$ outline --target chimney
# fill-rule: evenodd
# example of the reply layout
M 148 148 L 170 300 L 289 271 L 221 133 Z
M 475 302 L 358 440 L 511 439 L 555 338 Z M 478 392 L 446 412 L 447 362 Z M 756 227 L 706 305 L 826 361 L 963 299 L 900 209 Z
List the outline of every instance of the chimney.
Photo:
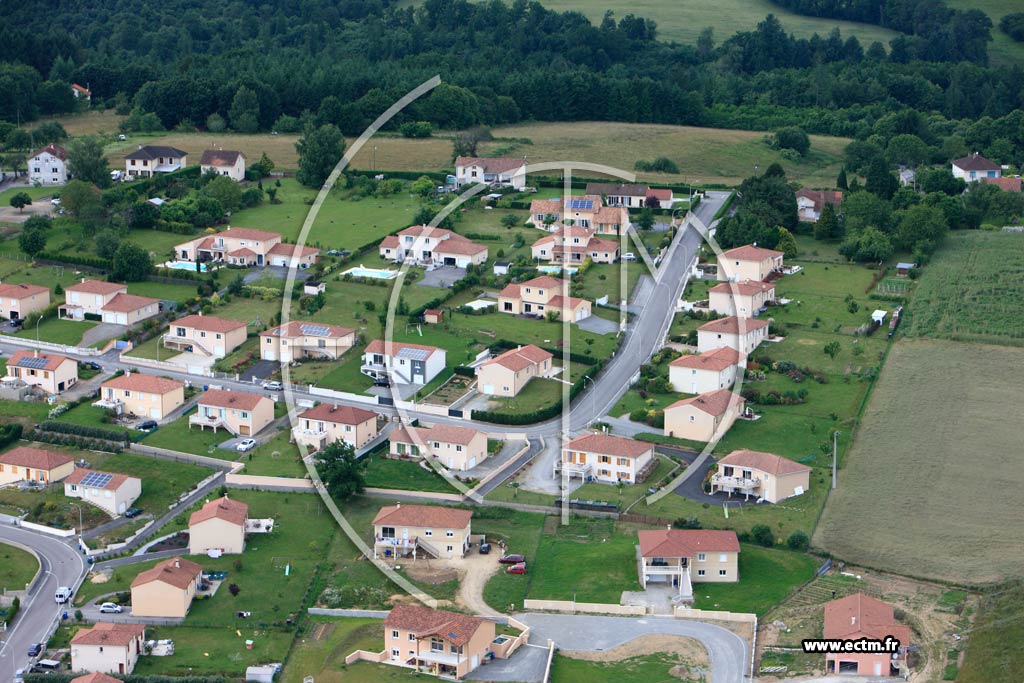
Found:
M 201 309 L 198 313 L 198 316 L 201 317 L 202 317 L 203 313 Z
M 126 377 L 130 377 L 131 375 L 131 370 L 129 369 L 127 370 L 125 370 L 124 376 Z
M 670 531 L 672 530 L 672 526 L 671 524 L 667 524 L 666 527 L 667 530 Z
M 180 563 L 180 559 L 175 559 L 175 566 L 176 568 L 180 568 L 181 567 Z
M 82 277 L 80 281 L 81 283 L 85 283 L 86 282 L 86 278 L 84 277 Z
M 400 503 L 396 503 L 396 509 L 400 509 L 401 505 Z
M 34 357 L 37 358 L 39 357 L 39 350 L 38 348 L 34 350 Z

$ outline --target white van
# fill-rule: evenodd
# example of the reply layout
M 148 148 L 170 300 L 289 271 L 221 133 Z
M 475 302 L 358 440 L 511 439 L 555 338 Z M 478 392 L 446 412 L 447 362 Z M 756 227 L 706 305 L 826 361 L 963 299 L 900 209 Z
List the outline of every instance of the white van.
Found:
M 71 587 L 59 587 L 55 594 L 55 602 L 58 604 L 64 604 L 68 602 L 72 596 L 73 593 Z

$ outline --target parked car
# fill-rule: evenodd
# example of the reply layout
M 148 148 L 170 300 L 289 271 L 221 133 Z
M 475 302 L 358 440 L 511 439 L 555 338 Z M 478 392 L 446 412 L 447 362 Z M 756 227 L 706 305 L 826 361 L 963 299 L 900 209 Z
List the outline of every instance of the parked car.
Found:
M 273 391 L 279 391 L 283 390 L 283 386 L 282 382 L 278 381 L 264 381 L 261 385 L 262 389 Z
M 51 199 L 51 204 L 54 206 L 58 206 L 62 203 L 59 197 L 57 198 Z
M 632 252 L 627 252 L 622 255 L 622 260 L 627 261 L 636 261 L 637 259 L 636 255 Z
M 136 427 L 139 431 L 150 432 L 155 430 L 159 426 L 155 420 L 147 420 L 139 423 Z
M 110 602 L 105 602 L 100 605 L 99 610 L 102 613 L 122 613 L 123 609 L 120 605 Z
M 98 371 L 102 371 L 102 366 L 98 363 L 94 361 L 82 361 L 82 365 L 87 368 L 93 370 Z
M 329 255 L 334 256 L 340 256 L 342 253 L 342 251 L 334 249 L 332 249 L 325 252 Z
M 24 323 L 24 318 L 12 318 L 9 322 L 10 326 L 14 329 L 21 329 Z
M 133 507 L 126 510 L 124 514 L 125 518 L 133 518 L 138 516 L 142 514 L 142 510 L 138 508 Z
M 511 574 L 525 574 L 527 569 L 525 561 L 512 565 L 507 568 L 507 572 Z
M 507 554 L 509 555 L 504 555 L 499 559 L 499 563 L 504 564 L 508 564 L 512 565 L 525 562 L 525 557 L 521 554 Z
M 479 547 L 479 554 L 489 554 L 491 547 L 489 543 L 481 543 Z
M 390 381 L 386 378 L 379 378 L 374 381 L 374 386 L 381 387 L 390 387 Z
M 37 642 L 30 645 L 28 649 L 28 657 L 35 657 L 39 655 L 42 651 L 42 647 L 40 643 Z
M 248 438 L 240 441 L 236 444 L 236 451 L 241 452 L 245 452 L 250 450 L 255 447 L 256 443 L 256 439 Z

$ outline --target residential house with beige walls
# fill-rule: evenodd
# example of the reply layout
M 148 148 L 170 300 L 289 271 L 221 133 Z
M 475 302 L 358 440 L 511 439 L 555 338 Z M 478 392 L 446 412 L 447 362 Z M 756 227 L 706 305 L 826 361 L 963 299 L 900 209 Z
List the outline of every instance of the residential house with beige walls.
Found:
M 70 456 L 53 451 L 23 446 L 16 447 L 0 454 L 0 485 L 10 484 L 22 481 L 30 481 L 48 484 L 62 480 L 74 471 L 74 460 Z
M 826 674 L 842 674 L 894 678 L 903 676 L 906 665 L 908 648 L 911 644 L 912 634 L 910 626 L 898 622 L 892 605 L 862 593 L 853 594 L 825 603 L 823 637 L 828 640 L 853 641 L 864 639 L 884 641 L 888 638 L 896 639 L 899 645 L 897 652 L 826 653 Z
M 34 186 L 62 186 L 71 178 L 67 155 L 67 151 L 64 147 L 54 144 L 50 144 L 29 155 L 26 161 L 28 181 Z
M 574 438 L 563 446 L 560 461 L 556 466 L 556 473 L 560 470 L 568 479 L 578 475 L 582 480 L 613 484 L 623 483 L 632 484 L 642 482 L 657 465 L 657 461 L 654 456 L 654 445 L 638 440 L 601 433 L 591 433 Z
M 140 624 L 99 622 L 90 627 L 80 628 L 71 639 L 70 643 L 72 671 L 125 675 L 131 674 L 143 649 L 145 637 L 145 626 Z
M 231 499 L 225 494 L 223 497 L 207 502 L 198 510 L 192 513 L 189 520 L 189 555 L 208 554 L 217 557 L 223 554 L 242 554 L 245 548 L 245 535 L 248 518 L 248 504 Z
M 64 479 L 64 492 L 66 497 L 79 499 L 103 510 L 114 517 L 124 514 L 141 495 L 142 491 L 141 479 L 119 473 L 115 473 L 76 467 L 72 473 Z
M 149 318 L 157 316 L 161 310 L 161 301 L 155 298 L 122 293 L 116 295 L 104 305 L 101 314 L 101 322 L 120 325 L 133 325 Z
M 735 532 L 730 530 L 694 530 L 669 528 L 660 530 L 639 530 L 638 537 L 641 558 L 640 569 L 640 582 L 645 591 L 649 584 L 665 584 L 678 588 L 678 595 L 684 600 L 693 600 L 692 583 L 734 583 L 739 581 L 738 556 L 740 549 L 738 538 Z
M 176 260 L 192 262 L 222 262 L 230 265 L 253 266 L 262 266 L 270 264 L 270 251 L 283 240 L 281 234 L 269 231 L 240 227 L 229 226 L 227 229 L 190 240 L 174 247 Z
M 617 207 L 621 206 L 631 209 L 651 208 L 672 209 L 674 202 L 673 190 L 652 188 L 647 185 L 639 184 L 588 183 L 584 194 L 600 196 L 607 206 Z
M 747 318 L 754 317 L 764 310 L 768 304 L 775 300 L 775 285 L 769 282 L 748 280 L 734 282 L 722 282 L 709 290 L 709 309 L 721 315 Z
M 561 198 L 542 200 L 531 201 L 530 213 L 527 223 L 536 227 L 549 230 L 556 224 L 592 229 L 597 235 L 618 235 L 624 233 L 631 226 L 628 209 L 623 206 L 605 206 L 600 196 L 592 195 L 570 197 L 565 203 Z
M 469 551 L 472 511 L 441 506 L 404 504 L 381 507 L 373 521 L 374 533 L 374 557 L 396 558 L 414 555 L 421 549 L 437 559 L 461 558 Z
M 102 383 L 100 387 L 100 399 L 92 405 L 114 410 L 119 414 L 131 414 L 148 419 L 161 420 L 167 417 L 184 403 L 184 383 L 172 379 L 145 374 L 133 371 L 126 371 L 123 375 L 113 378 Z
M 718 461 L 716 470 L 711 479 L 711 493 L 725 492 L 731 497 L 734 493 L 748 498 L 752 496 L 773 504 L 791 497 L 801 495 L 809 490 L 809 479 L 812 468 L 780 456 L 764 452 L 742 449 L 733 451 Z
M 212 316 L 205 316 L 200 312 L 170 322 L 168 331 L 163 338 L 163 347 L 180 352 L 188 352 L 220 359 L 229 354 L 244 343 L 247 338 L 247 322 L 239 321 Z
M 385 663 L 414 669 L 418 672 L 449 678 L 460 679 L 476 669 L 489 659 L 490 647 L 495 638 L 495 622 L 481 617 L 433 609 L 418 605 L 397 604 L 384 620 Z
M 76 360 L 63 356 L 37 350 L 18 350 L 7 360 L 5 380 L 20 380 L 50 395 L 59 395 L 76 384 L 78 380 L 78 364 Z
M 719 389 L 675 402 L 664 409 L 664 435 L 682 439 L 706 443 L 725 434 L 742 412 L 745 402 L 743 398 L 728 389 Z
M 360 372 L 377 380 L 386 380 L 395 384 L 410 384 L 425 385 L 446 368 L 446 349 L 432 346 L 376 339 L 370 342 L 364 350 Z
M 125 156 L 125 164 L 126 174 L 129 178 L 142 177 L 152 177 L 160 173 L 170 173 L 183 169 L 187 164 L 187 153 L 172 146 L 154 145 L 139 145 L 138 149 Z
M 746 245 L 724 251 L 718 258 L 718 281 L 741 281 L 745 280 L 762 281 L 767 280 L 772 273 L 782 271 L 784 253 L 779 251 L 757 247 L 756 245 Z
M 297 416 L 297 423 L 292 432 L 297 443 L 301 443 L 314 451 L 320 451 L 330 444 L 341 441 L 350 445 L 355 449 L 361 448 L 377 437 L 379 433 L 377 413 L 359 408 L 326 403 L 322 403 L 301 413 Z
M 464 186 L 482 183 L 497 187 L 509 187 L 519 191 L 525 190 L 526 184 L 526 160 L 522 158 L 498 157 L 487 158 L 466 156 L 458 156 L 455 161 L 455 167 L 456 187 L 460 188 Z
M 424 265 L 444 265 L 464 268 L 470 265 L 480 265 L 487 261 L 488 255 L 488 248 L 450 230 L 426 225 L 416 225 L 405 228 L 394 235 L 385 236 L 380 245 L 379 252 L 381 257 L 393 261 L 402 261 Z
M 0 317 L 11 320 L 24 319 L 31 313 L 45 310 L 50 304 L 50 288 L 39 285 L 20 283 L 0 284 Z
M 90 320 L 122 325 L 131 325 L 160 314 L 160 299 L 127 294 L 127 285 L 82 278 L 81 282 L 68 286 L 65 290 L 65 303 L 58 307 L 58 316 L 63 319 L 74 320 Z
M 471 469 L 485 460 L 488 456 L 488 441 L 485 433 L 473 428 L 453 425 L 439 424 L 432 427 L 402 425 L 391 432 L 388 438 L 390 454 L 403 457 L 435 459 L 448 470 L 465 471 Z
M 131 584 L 132 617 L 148 617 L 185 618 L 201 582 L 202 569 L 200 565 L 184 558 L 176 557 L 160 562 L 152 568 L 139 573 Z
M 561 225 L 561 218 L 563 211 L 562 203 L 560 198 L 553 198 L 551 199 L 535 199 L 531 201 L 529 212 L 529 216 L 526 222 L 527 224 L 537 228 L 549 231 L 555 229 Z
M 564 280 L 550 276 L 542 276 L 517 284 L 509 284 L 499 292 L 498 303 L 498 310 L 504 313 L 544 317 L 549 310 L 559 313 L 559 319 L 577 322 L 590 317 L 592 304 L 588 300 L 564 295 L 562 290 L 569 291 Z
M 832 205 L 835 210 L 839 210 L 843 200 L 843 191 L 818 190 L 802 189 L 796 192 L 799 220 L 809 222 L 817 222 L 820 217 L 825 205 Z
M 744 356 L 750 356 L 753 352 L 768 336 L 769 321 L 753 318 L 740 318 L 736 316 L 729 316 L 711 321 L 699 327 L 697 331 L 699 353 L 705 353 L 726 346 L 733 348 Z
M 746 359 L 730 346 L 725 346 L 705 353 L 680 356 L 669 363 L 669 380 L 673 391 L 690 394 L 700 394 L 720 389 L 727 389 L 733 386 L 738 376 L 746 366 Z
M 274 421 L 274 401 L 263 395 L 240 391 L 231 391 L 219 389 L 208 389 L 198 398 L 197 411 L 189 416 L 189 427 L 197 426 L 201 429 L 209 428 L 215 432 L 220 428 L 236 436 L 250 437 L 259 433 Z
M 245 180 L 246 158 L 242 152 L 233 150 L 213 149 L 207 149 L 201 154 L 200 167 L 202 175 L 209 173 L 226 176 L 237 182 Z
M 595 263 L 615 263 L 620 257 L 620 246 L 618 241 L 596 237 L 593 229 L 574 226 L 562 226 L 534 242 L 531 247 L 532 257 L 536 260 L 554 263 L 581 264 L 588 258 Z
M 350 328 L 318 322 L 291 321 L 283 325 L 271 328 L 259 333 L 260 357 L 264 360 L 287 362 L 309 358 L 329 359 L 333 360 L 339 358 L 355 344 L 356 332 Z
M 532 344 L 508 350 L 484 362 L 475 369 L 478 389 L 482 394 L 510 397 L 516 396 L 533 378 L 548 378 L 554 376 L 553 354 Z

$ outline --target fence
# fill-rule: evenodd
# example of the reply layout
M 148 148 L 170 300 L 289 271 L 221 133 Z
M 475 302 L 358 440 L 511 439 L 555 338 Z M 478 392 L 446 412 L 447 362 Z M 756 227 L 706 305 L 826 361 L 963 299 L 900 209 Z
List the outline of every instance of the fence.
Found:
M 38 348 L 44 350 L 48 350 L 64 354 L 70 354 L 84 356 L 100 356 L 101 350 L 93 348 L 72 346 L 28 338 L 17 337 L 10 335 L 5 335 L 4 338 L 5 343 L 33 348 Z
M 542 683 L 548 683 L 550 679 L 551 670 L 553 662 L 553 658 L 555 650 L 555 645 L 554 641 L 549 639 L 547 644 L 548 650 L 547 658 L 543 676 Z
M 757 625 L 757 615 L 750 613 L 737 613 L 725 611 L 707 610 L 697 609 L 678 606 L 674 608 L 673 617 L 683 619 L 706 620 L 721 621 L 739 623 L 748 623 Z
M 644 606 L 638 606 L 596 603 L 583 603 L 570 601 L 524 599 L 524 610 L 538 610 L 560 612 L 598 614 L 606 614 L 624 616 L 641 616 L 646 615 L 648 609 Z
M 380 663 L 386 661 L 387 657 L 387 651 L 383 651 L 376 653 L 363 650 L 357 650 L 345 657 L 345 664 L 349 665 L 358 661 L 366 661 L 376 663 Z
M 155 447 L 150 446 L 139 443 L 134 443 L 129 446 L 129 450 L 144 455 L 177 462 L 185 462 L 224 471 L 233 471 L 239 464 L 231 461 Z
M 68 538 L 76 535 L 76 529 L 65 530 L 34 523 L 28 522 L 22 520 L 19 524 L 23 528 L 62 538 Z
M 138 367 L 144 367 L 154 369 L 180 372 L 186 368 L 181 365 L 169 362 L 126 355 L 120 355 L 120 361 L 126 364 Z M 197 375 L 209 377 L 214 377 L 210 368 L 201 366 L 187 366 L 187 372 L 192 375 Z
M 305 479 L 248 475 L 230 473 L 225 477 L 225 485 L 231 488 L 278 492 L 313 493 L 317 490 L 312 481 Z

